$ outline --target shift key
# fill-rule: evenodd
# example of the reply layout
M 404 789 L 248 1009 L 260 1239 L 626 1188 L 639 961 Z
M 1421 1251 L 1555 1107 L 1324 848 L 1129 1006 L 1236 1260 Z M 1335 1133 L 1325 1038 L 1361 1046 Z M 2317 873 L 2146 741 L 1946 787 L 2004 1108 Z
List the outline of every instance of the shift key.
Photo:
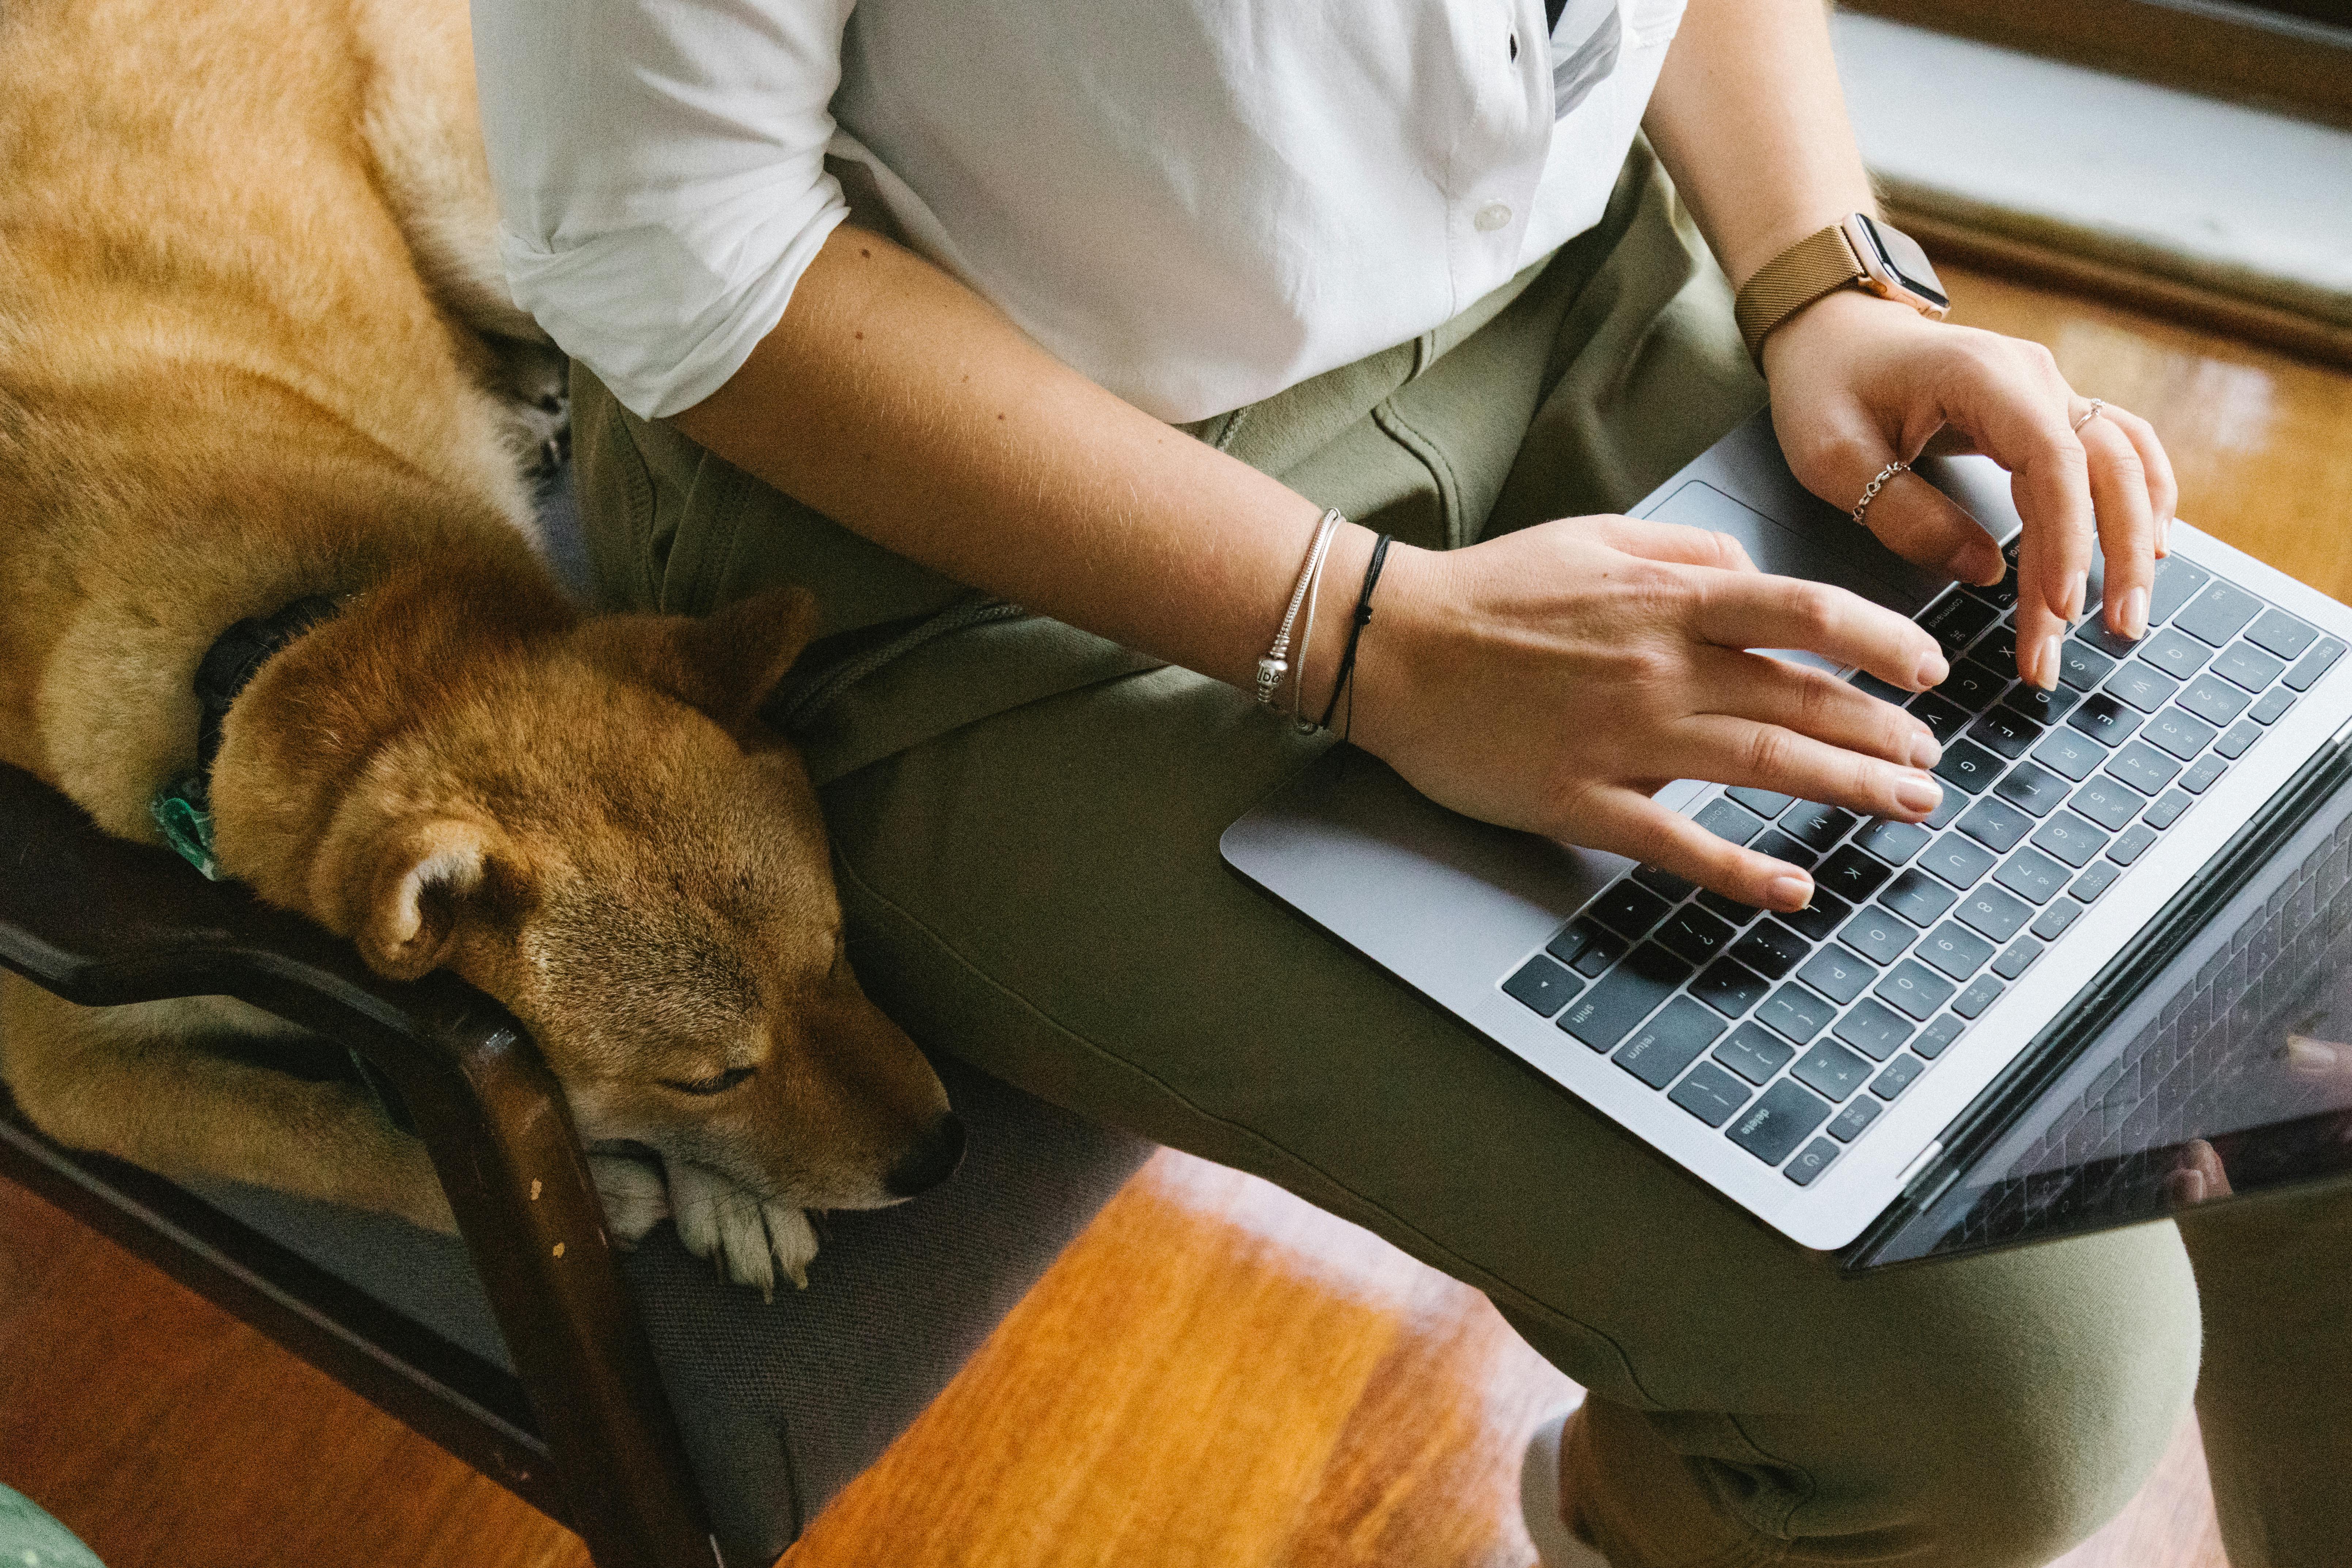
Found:
M 1643 943 L 1580 996 L 1559 1017 L 1558 1026 L 1597 1051 L 1609 1051 L 1694 973 L 1691 965 L 1653 943 Z

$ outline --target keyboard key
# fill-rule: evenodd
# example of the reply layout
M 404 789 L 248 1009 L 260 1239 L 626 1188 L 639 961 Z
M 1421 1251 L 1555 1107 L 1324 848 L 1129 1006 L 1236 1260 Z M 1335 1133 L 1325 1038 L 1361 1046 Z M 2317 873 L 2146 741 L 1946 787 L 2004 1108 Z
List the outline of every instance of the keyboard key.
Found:
M 2002 700 L 2000 706 L 2043 728 L 2057 724 L 2081 700 L 2080 695 L 2063 686 L 2048 693 L 2030 685 L 2020 683 Z
M 1832 1036 L 1875 1061 L 1884 1060 L 1902 1047 L 1915 1027 L 1910 1022 L 1875 1000 L 1865 998 L 1838 1020 Z
M 2079 868 L 2097 856 L 2108 841 L 2108 836 L 2070 811 L 2063 811 L 2042 825 L 2033 837 L 2034 847 L 2071 867 Z
M 1847 1004 L 1861 995 L 1876 978 L 1876 970 L 1864 960 L 1832 943 L 1821 949 L 1798 971 L 1798 978 L 1838 1004 Z
M 1665 900 L 1628 880 L 1613 884 L 1588 907 L 1585 912 L 1624 937 L 1636 940 L 1646 934 L 1666 913 L 1669 907 Z
M 1900 873 L 1876 901 L 1917 927 L 1925 928 L 1939 918 L 1956 900 L 1958 895 L 1915 868 Z M 1847 937 L 1852 940 L 1851 928 Z
M 1768 829 L 1748 846 L 1756 852 L 1802 868 L 1811 869 L 1819 858 L 1817 853 L 1778 829 Z
M 1777 1166 L 1832 1113 L 1832 1105 L 1796 1084 L 1784 1079 L 1765 1092 L 1737 1119 L 1727 1136 L 1740 1147 L 1769 1165 Z
M 1940 697 L 1969 711 L 1979 711 L 1994 703 L 2015 678 L 2010 670 L 1996 668 L 1974 658 L 1966 658 L 1955 663 L 1948 679 L 1935 689 Z
M 1968 738 L 2008 758 L 2020 758 L 2043 733 L 2042 727 L 2004 706 L 1993 709 L 1977 720 L 1967 731 Z
M 1963 898 L 1954 913 L 1958 920 L 1994 943 L 2006 942 L 2033 919 L 2034 908 L 1994 886 L 1981 887 Z
M 2249 640 L 2284 660 L 2291 661 L 2300 657 L 2318 637 L 2316 629 L 2281 609 L 2270 608 L 2244 634 Z
M 1947 1013 L 1924 1028 L 1912 1045 L 1913 1051 L 1931 1062 L 1941 1055 L 1964 1031 L 1966 1025 L 1959 1017 Z
M 1599 976 L 1627 952 L 1630 944 L 1589 919 L 1582 918 L 1573 921 L 1547 945 L 1547 952 L 1588 978 Z
M 2112 776 L 2120 779 L 2145 796 L 2153 796 L 2160 793 L 2180 773 L 2181 763 L 2169 755 L 2137 739 L 2119 750 L 2109 763 L 2106 771 Z
M 2065 799 L 2070 785 L 2063 778 L 2030 762 L 2021 762 L 1998 781 L 1994 790 L 1998 795 L 2037 817 L 2044 816 Z
M 2005 980 L 2013 980 L 2026 970 L 2043 951 L 2043 944 L 2031 936 L 2021 936 L 2000 953 L 1992 965 L 1992 973 Z
M 2286 661 L 2241 640 L 2233 644 L 2214 660 L 2211 671 L 2251 692 L 2259 693 L 2267 688 L 2286 668 Z
M 1534 957 L 1502 984 L 1506 993 L 1543 1017 L 1551 1018 L 1584 984 L 1561 965 L 1540 954 Z
M 2121 866 L 2132 866 L 2159 837 L 2155 829 L 2141 823 L 2120 834 L 2107 848 L 2106 857 Z
M 1891 873 L 1886 866 L 1851 846 L 1843 847 L 1832 853 L 1815 873 L 1816 884 L 1854 903 L 1864 900 L 1885 882 Z
M 1817 1139 L 1787 1164 L 1782 1173 L 1789 1181 L 1801 1187 L 1809 1186 L 1833 1162 L 1840 1151 L 1837 1145 L 1825 1139 Z
M 1807 954 L 1811 944 L 1776 921 L 1767 919 L 1732 948 L 1731 956 L 1769 980 L 1784 978 Z
M 1996 610 L 2005 612 L 2013 607 L 2017 598 L 2017 574 L 2013 563 L 2001 582 L 1990 587 L 1969 584 L 1961 584 L 1962 590 L 1994 606 Z
M 2248 717 L 2257 722 L 2266 726 L 2273 723 L 2291 708 L 2296 700 L 2296 694 L 2284 686 L 2272 690 L 2257 700 L 2248 712 Z
M 1918 933 L 1915 927 L 1881 908 L 1874 907 L 1863 910 L 1853 918 L 1840 934 L 1843 944 L 1882 967 L 1900 957 Z
M 1933 835 L 1929 829 L 1921 825 L 1880 818 L 1866 825 L 1853 838 L 1853 843 L 1890 866 L 1901 866 L 1930 841 Z
M 1949 832 L 1939 837 L 1916 866 L 1936 875 L 1940 879 L 1960 889 L 1969 888 L 1995 867 L 1997 857 L 1960 832 Z
M 1991 627 L 1969 651 L 1969 658 L 1999 670 L 2011 671 L 2015 669 L 2015 636 L 2013 627 L 2005 621 Z
M 2215 727 L 2176 708 L 2168 708 L 2150 719 L 2139 732 L 2139 738 L 2185 762 L 2195 757 L 2219 732 Z M 2281 692 L 2272 694 L 2291 703 L 2293 694 Z M 2261 718 L 2259 702 L 2254 717 Z
M 1802 986 L 1792 984 L 1780 985 L 1759 1008 L 1755 1018 L 1800 1045 L 1808 1042 L 1825 1029 L 1835 1016 L 1836 1008 Z
M 1572 1001 L 1558 1020 L 1558 1026 L 1597 1051 L 1609 1051 L 1689 977 L 1690 967 L 1655 944 L 1645 943 L 1634 949 L 1618 966 Z
M 1769 984 L 1732 958 L 1725 957 L 1709 965 L 1691 984 L 1691 993 L 1728 1017 L 1741 1016 L 1763 996 L 1769 988 Z
M 1874 1100 L 1866 1097 L 1852 1101 L 1832 1119 L 1825 1130 L 1830 1136 L 1844 1142 L 1850 1142 L 1867 1128 L 1883 1111 L 1882 1106 Z
M 1811 1048 L 1791 1069 L 1791 1077 L 1833 1101 L 1841 1101 L 1869 1079 L 1873 1064 L 1834 1042 L 1824 1042 Z
M 2184 680 L 2194 675 L 2211 656 L 2211 649 L 2200 642 L 2176 630 L 2167 628 L 2151 634 L 2137 652 L 2139 658 L 2152 664 L 2176 680 Z
M 2234 760 L 2242 754 L 2263 733 L 2262 727 L 2250 720 L 2241 721 L 2225 733 L 2215 742 L 2213 750 L 2222 759 Z M 2184 778 L 2182 787 L 2190 787 Z
M 2109 888 L 2121 874 L 2121 868 L 2109 861 L 2103 859 L 2095 863 L 2078 877 L 2069 889 L 2070 896 L 2085 903 L 2095 900 Z
M 1864 671 L 1857 671 L 1847 679 L 1849 684 L 1879 700 L 1901 707 L 1911 699 L 1913 693 L 1895 687 Z M 1768 815 L 1778 815 L 1776 811 Z
M 1954 981 L 1966 981 L 1995 956 L 1996 947 L 1955 921 L 1946 921 L 1914 948 L 1915 956 L 1923 959 Z
M 1775 818 L 1796 804 L 1795 797 L 1757 788 L 1742 786 L 1727 789 L 1726 795 L 1764 818 Z M 1899 697 L 1907 697 L 1908 693 L 1899 693 Z
M 1737 929 L 1745 925 L 1762 912 L 1755 907 L 1710 890 L 1701 891 L 1695 902 Z
M 2324 639 L 2298 662 L 2284 679 L 2284 684 L 2298 692 L 2309 689 L 2345 652 L 2345 644 L 2333 637 Z
M 2144 713 L 2152 713 L 2165 703 L 2179 687 L 2179 682 L 2142 660 L 2135 659 L 2120 666 L 2101 689 Z
M 1919 695 L 1908 704 L 1908 711 L 1927 727 L 1939 743 L 1948 744 L 1965 728 L 1972 716 L 1969 712 L 1932 691 Z
M 1970 798 L 1964 791 L 1941 790 L 1937 805 L 1928 816 L 1922 819 L 1920 825 L 1931 830 L 1939 830 L 1948 826 L 1969 804 Z
M 1655 934 L 1656 941 L 1694 965 L 1706 965 L 1722 953 L 1735 935 L 1732 926 L 1694 905 L 1686 904 L 1675 910 Z
M 1813 897 L 1806 909 L 1782 913 L 1778 917 L 1781 921 L 1814 942 L 1827 941 L 1851 912 L 1853 906 L 1844 900 L 1824 889 L 1817 880 Z
M 1692 1070 L 1670 1093 L 1669 1100 L 1696 1116 L 1708 1127 L 1721 1127 L 1747 1100 L 1752 1091 L 1711 1063 L 1702 1063 Z
M 2159 831 L 2168 828 L 2193 803 L 2193 796 L 2176 788 L 2168 792 L 2157 801 L 2148 806 L 2142 820 Z
M 1971 795 L 1982 793 L 2001 772 L 2005 764 L 2001 758 L 1965 740 L 1955 739 L 1947 742 L 1944 754 L 1933 771 L 1937 776 Z
M 1948 658 L 1956 657 L 2000 616 L 1998 610 L 1965 594 L 1952 593 L 1916 619 L 1918 626 L 1936 638 Z
M 2071 780 L 2079 781 L 2095 770 L 2105 761 L 2106 748 L 2070 728 L 2062 727 L 2050 731 L 2031 753 L 2033 760 Z
M 1615 1064 L 1654 1089 L 1664 1089 L 1721 1034 L 1726 1025 L 1717 1016 L 1686 997 L 1677 997 L 1662 1009 L 1649 1023 L 1636 1030 L 1612 1058 Z
M 1952 1003 L 1952 1011 L 1960 1017 L 1971 1020 L 1979 1016 L 1996 1001 L 2005 988 L 2004 983 L 1990 973 L 1977 977 Z
M 1796 1047 L 1752 1021 L 1739 1026 L 1716 1047 L 1713 1057 L 1754 1084 L 1760 1085 L 1768 1081 L 1796 1055 Z
M 1695 815 L 1694 821 L 1701 827 L 1734 844 L 1746 845 L 1764 829 L 1764 820 L 1727 798 L 1717 797 Z
M 2216 727 L 2228 726 L 2243 710 L 2251 700 L 2245 692 L 2208 671 L 2183 688 L 2179 698 L 2179 705 Z
M 2263 606 L 2254 596 L 2226 583 L 2214 582 L 2172 618 L 2172 625 L 2214 647 L 2221 647 L 2235 637 Z
M 2110 747 L 2119 744 L 2137 728 L 2140 719 L 2137 713 L 2112 696 L 2103 692 L 2087 697 L 2067 718 L 2070 726 Z
M 2032 928 L 2032 935 L 2044 941 L 2053 941 L 2069 928 L 2081 912 L 2083 906 L 2070 900 L 2063 900 L 2045 910 Z
M 2114 658 L 2121 659 L 2129 658 L 2138 645 L 2136 640 L 2117 634 L 2106 626 L 2103 618 L 2094 616 L 2075 629 L 2073 640 L 2079 641 Z
M 2069 804 L 2074 810 L 2108 832 L 2119 831 L 2137 815 L 2146 799 L 2140 792 L 2114 777 L 2101 774 L 2078 788 Z
M 2150 626 L 2155 626 L 2168 620 L 2210 580 L 2210 574 L 2175 554 L 2157 563 L 2149 612 Z
M 1782 814 L 1778 822 L 1780 828 L 1816 851 L 1826 852 L 1837 844 L 1856 823 L 1856 816 L 1840 809 L 1811 802 L 1798 802 Z
M 2032 904 L 2045 904 L 2063 889 L 2071 871 L 2038 851 L 2025 847 L 2009 858 L 1995 875 L 1995 882 Z
M 1916 1020 L 1925 1021 L 1954 994 L 1955 985 L 1915 960 L 1906 959 L 1890 971 L 1874 990 L 1874 994 Z
M 1925 1069 L 1927 1064 L 1919 1058 L 1907 1054 L 1889 1063 L 1870 1084 L 1872 1094 L 1879 1100 L 1892 1101 Z
M 1673 904 L 1678 902 L 1696 890 L 1696 885 L 1682 878 L 1655 866 L 1643 865 L 1637 867 L 1630 875 L 1633 880 Z
M 2020 842 L 2033 826 L 2032 820 L 2001 801 L 1988 798 L 1978 802 L 1957 823 L 1958 829 L 1997 853 L 2005 853 Z
M 2114 668 L 2116 661 L 2086 646 L 2077 639 L 2069 637 L 2061 644 L 2061 682 L 2076 691 L 2087 691 L 2097 686 Z

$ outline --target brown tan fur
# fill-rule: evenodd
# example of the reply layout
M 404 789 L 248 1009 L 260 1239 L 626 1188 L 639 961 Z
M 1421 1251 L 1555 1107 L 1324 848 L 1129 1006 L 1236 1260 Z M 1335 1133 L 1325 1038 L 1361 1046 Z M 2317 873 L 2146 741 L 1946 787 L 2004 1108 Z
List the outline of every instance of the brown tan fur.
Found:
M 751 717 L 810 632 L 806 596 L 784 590 L 703 622 L 578 616 L 534 553 L 519 458 L 546 437 L 551 356 L 498 278 L 463 6 L 447 0 L 15 0 L 0 11 L 0 758 L 65 790 L 113 835 L 157 842 L 149 801 L 195 757 L 194 664 L 228 625 L 320 593 L 346 607 L 271 661 L 231 710 L 212 787 L 220 862 L 265 900 L 320 920 L 394 977 L 447 966 L 505 1002 L 535 1032 L 588 1139 L 647 1146 L 664 1169 L 602 1164 L 615 1229 L 636 1235 L 674 1205 L 686 1239 L 752 1283 L 802 1269 L 815 1243 L 799 1209 L 893 1202 L 892 1172 L 938 1172 L 955 1131 L 935 1075 L 849 974 L 821 819 L 803 770 Z M 58 1138 L 173 1173 L 231 1176 L 446 1226 L 447 1212 L 423 1153 L 343 1087 L 307 1084 L 207 1052 L 205 1042 L 271 1026 L 226 1001 L 84 1012 L 12 980 L 0 988 L 0 1066 L 26 1113 Z M 719 1094 L 677 1089 L 749 1067 L 752 1076 Z

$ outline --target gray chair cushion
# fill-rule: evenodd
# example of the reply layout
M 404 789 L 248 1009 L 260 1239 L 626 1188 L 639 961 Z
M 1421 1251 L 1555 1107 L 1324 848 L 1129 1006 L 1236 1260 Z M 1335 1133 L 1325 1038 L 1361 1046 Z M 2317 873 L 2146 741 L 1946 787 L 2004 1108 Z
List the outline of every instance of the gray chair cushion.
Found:
M 1149 1145 L 1077 1119 L 959 1062 L 940 1061 L 940 1073 L 971 1135 L 964 1164 L 947 1184 L 894 1210 L 828 1215 L 806 1291 L 783 1290 L 773 1303 L 718 1279 L 710 1264 L 688 1255 L 665 1223 L 625 1262 L 728 1563 L 772 1563 L 821 1507 L 877 1458 L 949 1382 L 982 1341 L 1149 1153 Z M 506 1349 L 461 1243 L 391 1218 L 216 1181 L 187 1184 L 207 1201 L 462 1348 L 512 1370 Z

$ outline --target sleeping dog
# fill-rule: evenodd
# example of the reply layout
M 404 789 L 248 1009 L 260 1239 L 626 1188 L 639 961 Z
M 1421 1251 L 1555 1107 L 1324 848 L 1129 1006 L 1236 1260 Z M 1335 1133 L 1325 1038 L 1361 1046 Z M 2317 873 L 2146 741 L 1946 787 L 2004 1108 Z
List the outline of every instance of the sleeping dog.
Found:
M 881 1206 L 944 1177 L 962 1145 L 940 1082 L 909 1040 L 862 995 L 848 965 L 819 806 L 801 762 L 753 717 L 814 629 L 814 607 L 795 589 L 766 594 L 707 620 L 581 616 L 534 552 L 523 464 L 553 432 L 561 363 L 499 279 L 463 4 L 439 0 L 14 0 L 0 11 L 0 757 L 68 793 L 112 835 L 163 842 L 352 940 L 373 969 L 400 979 L 446 967 L 500 1000 L 531 1029 L 590 1146 L 642 1145 L 659 1160 L 596 1159 L 612 1232 L 632 1241 L 673 1210 L 685 1243 L 751 1285 L 801 1279 L 816 1246 L 804 1208 Z M 226 999 L 83 1011 L 11 978 L 0 983 L 0 1069 L 26 1115 L 57 1139 L 168 1173 L 230 1177 L 449 1227 L 450 1215 L 422 1146 L 387 1125 L 361 1089 L 251 1067 L 207 1045 L 283 1026 Z

